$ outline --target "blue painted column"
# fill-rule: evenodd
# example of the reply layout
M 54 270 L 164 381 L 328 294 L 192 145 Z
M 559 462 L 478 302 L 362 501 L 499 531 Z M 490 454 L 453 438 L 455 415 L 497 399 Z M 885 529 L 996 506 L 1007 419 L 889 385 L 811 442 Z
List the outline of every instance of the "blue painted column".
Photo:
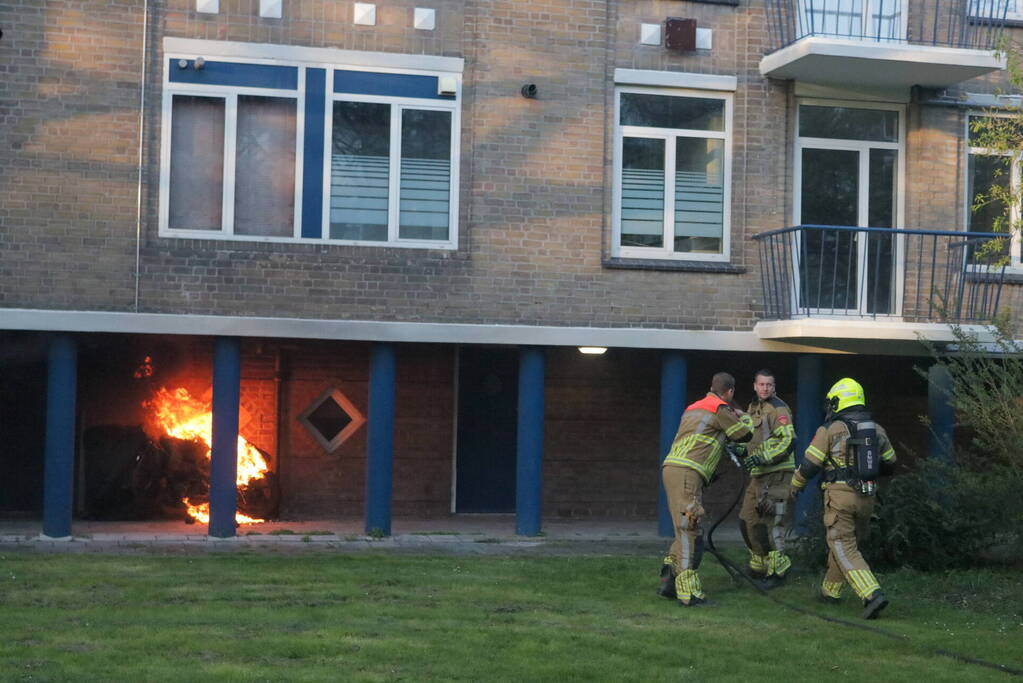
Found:
M 393 457 L 393 436 L 395 405 L 396 355 L 393 344 L 377 343 L 372 346 L 370 362 L 370 376 L 368 418 L 365 532 L 372 535 L 382 534 L 388 537 L 391 533 L 391 512 Z
M 51 338 L 48 353 L 47 405 L 45 443 L 43 518 L 43 536 L 56 539 L 69 539 L 71 535 L 76 412 L 77 374 L 77 343 L 70 335 L 58 335 Z
M 207 535 L 218 538 L 235 537 L 235 517 L 237 505 L 237 459 L 241 366 L 241 348 L 240 339 L 232 337 L 217 337 L 214 342 L 212 417 L 212 446 L 210 476 L 210 521 Z
M 810 444 L 817 429 L 823 423 L 824 415 L 825 388 L 823 381 L 823 367 L 822 357 L 818 355 L 802 355 L 797 360 L 797 401 L 795 417 L 796 437 L 796 446 L 795 459 L 797 466 L 802 462 L 805 451 Z M 809 482 L 797 501 L 795 522 L 796 530 L 805 529 L 805 523 L 808 517 L 820 514 L 819 475 Z
M 681 416 L 684 411 L 687 379 L 687 359 L 681 351 L 663 351 L 661 365 L 660 446 L 658 456 L 659 465 L 669 450 L 677 432 Z M 661 476 L 658 467 L 658 534 L 663 537 L 674 537 L 673 521 L 669 510 Z
M 953 387 L 951 375 L 943 365 L 935 364 L 928 369 L 928 416 L 931 428 L 928 438 L 928 458 L 948 464 L 954 464 L 954 410 L 949 401 Z
M 545 357 L 543 347 L 526 347 L 520 348 L 519 363 L 517 444 L 516 513 L 516 531 L 517 535 L 536 536 L 541 532 L 544 422 L 545 404 L 544 388 L 545 374 Z

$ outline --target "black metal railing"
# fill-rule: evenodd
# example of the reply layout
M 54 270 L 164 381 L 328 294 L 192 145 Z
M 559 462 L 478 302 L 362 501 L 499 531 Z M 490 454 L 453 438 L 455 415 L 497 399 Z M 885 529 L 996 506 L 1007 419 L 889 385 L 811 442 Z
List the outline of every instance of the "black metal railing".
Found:
M 766 8 L 771 42 L 769 51 L 778 50 L 806 37 L 817 36 L 883 43 L 928 45 L 986 50 L 996 47 L 1003 29 L 1010 0 L 768 0 Z
M 997 312 L 1008 259 L 1009 237 L 1003 234 L 812 225 L 801 225 L 754 235 L 759 246 L 765 320 L 780 320 L 804 317 L 900 318 L 903 322 L 990 323 Z

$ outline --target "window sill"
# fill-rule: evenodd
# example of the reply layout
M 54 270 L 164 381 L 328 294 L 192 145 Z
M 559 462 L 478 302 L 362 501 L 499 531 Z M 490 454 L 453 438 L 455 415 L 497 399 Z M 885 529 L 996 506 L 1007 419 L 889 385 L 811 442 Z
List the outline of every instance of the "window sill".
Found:
M 696 261 L 659 259 L 621 258 L 614 257 L 602 259 L 602 266 L 611 269 L 622 269 L 712 273 L 741 274 L 746 273 L 746 268 L 723 262 Z

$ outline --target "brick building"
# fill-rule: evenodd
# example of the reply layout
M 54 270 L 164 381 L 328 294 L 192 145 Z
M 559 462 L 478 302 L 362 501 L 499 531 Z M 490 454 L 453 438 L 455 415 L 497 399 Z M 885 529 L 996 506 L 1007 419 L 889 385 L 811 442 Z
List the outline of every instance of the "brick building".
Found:
M 1006 102 L 1004 64 L 990 49 L 1015 13 L 950 2 L 803 6 L 791 0 L 435 0 L 355 3 L 320 0 L 13 1 L 0 12 L 0 512 L 42 514 L 45 535 L 67 536 L 75 516 L 112 515 L 141 490 L 126 472 L 154 442 L 154 396 L 178 388 L 212 411 L 211 534 L 231 535 L 236 504 L 234 446 L 238 432 L 262 453 L 274 482 L 273 511 L 284 518 L 365 517 L 366 528 L 389 531 L 393 517 L 515 511 L 519 533 L 538 534 L 544 516 L 658 518 L 659 461 L 684 404 L 701 396 L 718 369 L 736 374 L 744 401 L 756 368 L 774 368 L 803 443 L 820 420 L 823 391 L 842 375 L 858 377 L 901 452 L 914 456 L 942 452 L 952 418 L 932 400 L 933 435 L 920 422 L 937 390 L 917 335 L 949 340 L 935 302 L 948 301 L 956 321 L 982 325 L 998 310 L 1016 312 L 1020 245 L 1012 241 L 1008 268 L 982 264 L 962 231 L 990 231 L 992 215 L 970 211 L 972 194 L 1003 177 L 995 169 L 1016 163 L 970 146 L 968 120 Z M 583 346 L 608 348 L 604 355 L 582 355 Z

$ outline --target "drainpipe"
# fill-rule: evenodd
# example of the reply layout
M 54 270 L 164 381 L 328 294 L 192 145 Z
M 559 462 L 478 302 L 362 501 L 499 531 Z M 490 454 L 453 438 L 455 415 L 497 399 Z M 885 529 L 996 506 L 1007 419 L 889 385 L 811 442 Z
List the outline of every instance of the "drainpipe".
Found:
M 133 310 L 137 313 L 140 308 L 140 276 L 141 254 L 142 215 L 142 200 L 144 169 L 143 165 L 144 155 L 144 145 L 145 107 L 147 67 L 146 59 L 148 44 L 148 14 L 149 0 L 145 0 L 143 8 L 142 55 L 142 69 L 140 95 L 138 156 L 138 172 L 136 222 L 136 242 Z

